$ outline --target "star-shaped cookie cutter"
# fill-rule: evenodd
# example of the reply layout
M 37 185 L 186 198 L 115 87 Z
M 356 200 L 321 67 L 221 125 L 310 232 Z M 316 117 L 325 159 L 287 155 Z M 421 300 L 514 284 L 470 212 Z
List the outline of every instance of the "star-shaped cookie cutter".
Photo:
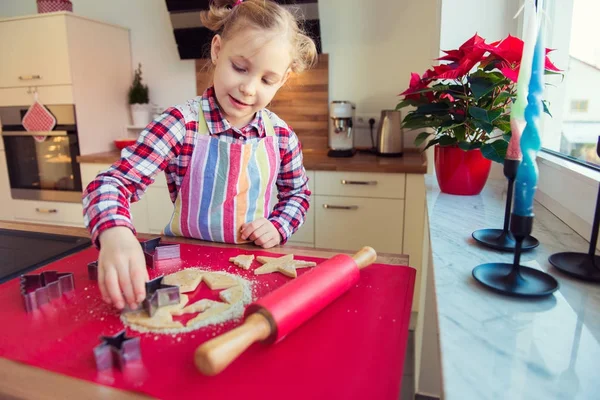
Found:
M 151 239 L 147 240 L 140 243 L 144 252 L 146 263 L 148 267 L 153 268 L 155 267 L 155 263 L 159 261 L 170 259 L 180 258 L 180 244 L 160 244 L 161 237 Z
M 101 343 L 94 348 L 94 354 L 97 370 L 101 371 L 112 368 L 114 366 L 120 369 L 126 366 L 129 362 L 141 360 L 140 337 L 126 337 L 125 329 L 112 336 L 100 336 Z
M 22 275 L 20 278 L 20 292 L 23 299 L 25 308 L 27 312 L 31 312 L 48 303 L 62 296 L 62 294 L 72 291 L 75 287 L 73 273 L 59 273 L 56 271 L 46 271 L 39 274 L 34 274 Z
M 145 283 L 146 293 L 146 297 L 143 303 L 143 307 L 151 318 L 159 308 L 168 305 L 179 304 L 180 300 L 180 294 L 179 287 L 175 285 L 168 285 L 163 283 L 163 276 L 160 276 Z
M 97 281 L 98 279 L 98 260 L 91 262 L 87 264 L 88 270 L 88 278 L 91 280 Z

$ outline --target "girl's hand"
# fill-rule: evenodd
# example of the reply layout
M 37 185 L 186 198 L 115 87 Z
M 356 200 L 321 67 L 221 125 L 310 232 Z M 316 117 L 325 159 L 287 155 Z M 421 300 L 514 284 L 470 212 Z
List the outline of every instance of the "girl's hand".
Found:
M 104 301 L 120 309 L 124 308 L 125 302 L 133 309 L 145 299 L 145 282 L 149 279 L 142 248 L 131 230 L 126 227 L 116 226 L 101 233 L 99 239 L 101 247 L 98 262 L 98 284 Z
M 278 245 L 281 241 L 281 237 L 279 232 L 269 220 L 265 218 L 261 218 L 249 223 L 243 224 L 241 228 L 241 235 L 243 240 L 251 240 L 255 244 L 264 248 L 270 248 Z

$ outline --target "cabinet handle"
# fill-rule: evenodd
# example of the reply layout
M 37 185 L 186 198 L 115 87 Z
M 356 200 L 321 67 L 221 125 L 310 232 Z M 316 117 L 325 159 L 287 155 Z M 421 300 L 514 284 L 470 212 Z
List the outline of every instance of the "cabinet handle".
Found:
M 25 81 L 32 80 L 37 80 L 41 79 L 41 76 L 39 75 L 21 75 L 23 76 L 19 76 L 19 80 Z
M 46 214 L 51 214 L 58 213 L 58 210 L 56 209 L 40 208 L 36 208 L 36 212 Z
M 323 208 L 328 209 L 348 210 L 357 210 L 358 208 L 359 207 L 355 205 L 349 206 L 343 206 L 335 205 L 323 204 Z
M 378 182 L 376 181 L 355 181 L 342 179 L 341 182 L 344 185 L 377 185 Z

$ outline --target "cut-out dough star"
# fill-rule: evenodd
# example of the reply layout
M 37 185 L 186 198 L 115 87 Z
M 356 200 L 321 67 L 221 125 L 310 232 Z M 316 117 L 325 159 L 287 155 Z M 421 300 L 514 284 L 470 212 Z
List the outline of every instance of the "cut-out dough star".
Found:
M 227 289 L 238 284 L 232 277 L 223 274 L 213 273 L 209 272 L 202 275 L 202 279 L 207 285 L 211 290 Z
M 243 289 L 241 286 L 237 285 L 222 291 L 219 294 L 220 299 L 230 304 L 234 304 L 242 300 L 243 294 Z
M 279 258 L 273 257 L 267 257 L 259 256 L 256 260 L 264 264 L 262 266 L 254 270 L 254 274 L 258 275 L 276 272 L 279 272 L 289 277 L 293 278 L 297 278 L 297 268 L 316 267 L 316 263 L 293 259 L 294 255 L 290 254 Z
M 158 309 L 151 318 L 145 310 L 140 310 L 126 313 L 124 316 L 128 322 L 150 329 L 159 329 L 182 328 L 183 326 L 180 322 L 172 320 L 172 313 L 185 307 L 188 301 L 188 295 L 181 295 L 179 304 L 164 306 Z
M 235 265 L 245 270 L 249 269 L 254 259 L 254 255 L 239 255 L 235 257 L 232 257 L 228 260 L 231 262 Z
M 168 275 L 163 278 L 163 283 L 170 285 L 174 285 L 178 286 L 181 293 L 194 292 L 202 280 L 203 273 L 196 269 L 185 269 L 172 274 Z

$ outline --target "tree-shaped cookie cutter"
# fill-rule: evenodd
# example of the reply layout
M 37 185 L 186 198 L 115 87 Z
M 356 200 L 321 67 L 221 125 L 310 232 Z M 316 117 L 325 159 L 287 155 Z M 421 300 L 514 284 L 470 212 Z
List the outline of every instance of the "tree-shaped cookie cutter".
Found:
M 140 242 L 144 253 L 147 266 L 151 268 L 155 268 L 155 263 L 159 261 L 170 259 L 180 258 L 180 244 L 160 244 L 161 238 L 157 237 L 146 241 Z
M 101 343 L 94 348 L 94 353 L 97 370 L 101 371 L 112 368 L 114 366 L 120 369 L 126 366 L 129 362 L 141 360 L 140 337 L 126 337 L 125 329 L 112 336 L 100 336 Z
M 56 271 L 46 271 L 39 274 L 34 274 L 22 275 L 20 278 L 20 292 L 23 299 L 25 308 L 27 312 L 31 312 L 48 303 L 62 296 L 62 294 L 72 291 L 75 287 L 73 273 L 59 273 Z
M 179 304 L 180 300 L 180 294 L 179 287 L 174 285 L 169 285 L 162 283 L 164 276 L 160 276 L 145 283 L 146 293 L 146 297 L 143 303 L 143 307 L 151 318 L 159 308 L 168 305 Z

